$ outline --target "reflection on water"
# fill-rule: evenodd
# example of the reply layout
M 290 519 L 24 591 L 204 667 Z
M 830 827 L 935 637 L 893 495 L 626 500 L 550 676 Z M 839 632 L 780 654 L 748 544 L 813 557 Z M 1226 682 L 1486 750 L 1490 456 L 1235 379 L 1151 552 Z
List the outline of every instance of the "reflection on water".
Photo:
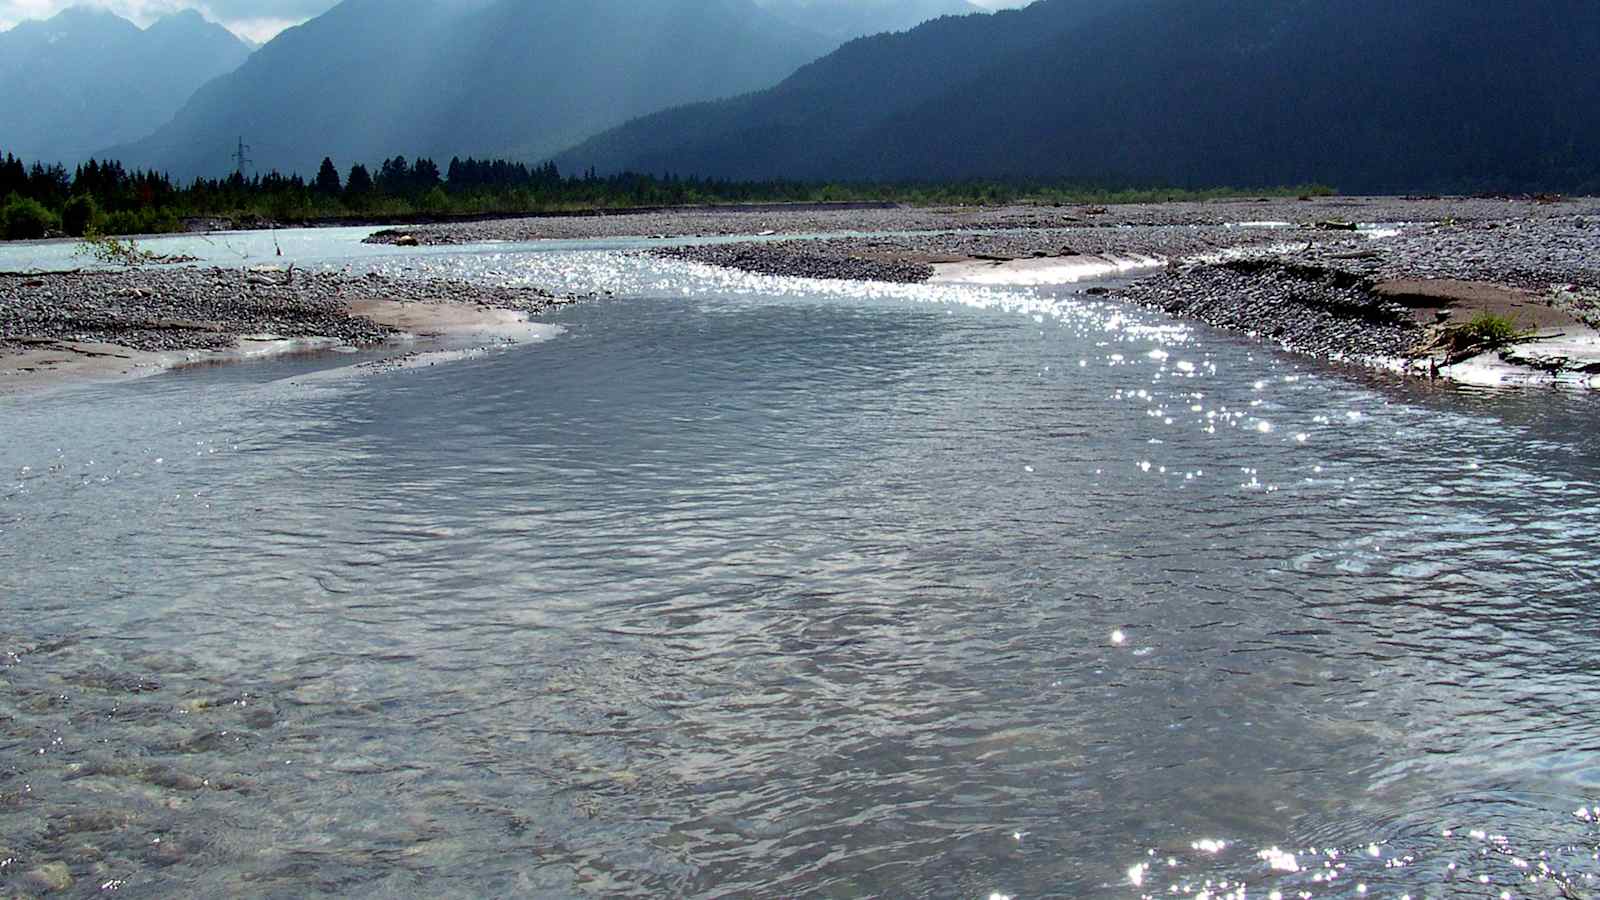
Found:
M 1361 382 L 1083 295 L 777 281 L 595 253 L 496 252 L 383 261 L 477 277 L 554 277 L 632 297 L 563 309 L 560 340 L 425 371 L 357 377 L 281 362 L 196 372 L 0 405 L 0 860 L 0 888 L 17 891 L 61 861 L 81 893 L 297 895 L 1216 896 L 1588 896 L 1600 871 L 1600 690 L 1590 672 L 1600 641 L 1592 600 L 1600 574 L 1600 443 L 1588 397 L 1469 394 Z

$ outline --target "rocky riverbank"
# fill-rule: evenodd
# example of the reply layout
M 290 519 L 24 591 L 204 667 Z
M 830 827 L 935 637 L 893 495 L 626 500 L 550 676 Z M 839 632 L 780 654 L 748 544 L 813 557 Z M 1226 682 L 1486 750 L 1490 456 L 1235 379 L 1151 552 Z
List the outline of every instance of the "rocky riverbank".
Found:
M 508 314 L 523 317 L 571 300 L 532 288 L 489 286 L 460 282 L 276 269 L 189 268 L 184 267 L 0 276 L 0 388 L 16 389 L 60 373 L 115 375 L 208 358 L 204 354 L 237 350 L 243 345 L 314 343 L 322 345 L 371 346 L 411 333 L 504 326 Z
M 1374 295 L 1367 287 L 1335 270 L 1289 266 L 1270 259 L 1187 266 L 1160 272 L 1118 291 L 1119 295 L 1134 302 L 1214 327 L 1246 332 L 1277 343 L 1293 351 L 1333 359 L 1387 360 L 1403 358 L 1423 341 L 1424 327 L 1407 308 Z
M 1414 358 L 1415 370 L 1451 376 L 1451 367 L 1492 348 L 1516 365 L 1560 376 L 1600 365 L 1600 200 L 1547 198 L 1345 198 L 1335 197 L 1112 206 L 706 208 L 462 222 L 379 231 L 370 242 L 420 245 L 551 239 L 660 238 L 636 252 L 775 276 L 910 283 L 938 280 L 993 285 L 1047 285 L 1118 274 L 1139 276 L 1120 296 L 1174 315 L 1259 336 L 1293 350 L 1330 358 L 1382 360 L 1388 367 Z M 473 319 L 393 308 L 446 302 L 524 314 L 561 301 L 535 289 L 285 271 L 153 268 L 117 273 L 0 276 L 0 371 L 59 369 L 65 360 L 107 366 L 146 364 L 128 354 L 225 351 L 253 338 L 363 345 L 386 340 L 399 330 L 458 327 Z M 1484 315 L 1499 317 L 1516 346 L 1491 346 L 1468 340 L 1465 327 Z
M 941 265 L 968 262 L 1002 263 L 1020 260 L 1084 261 L 1116 258 L 1171 259 L 1244 247 L 1271 246 L 1285 241 L 1284 229 L 1214 225 L 1173 226 L 1159 225 L 1104 228 L 1043 227 L 1011 231 L 965 231 L 703 244 L 648 250 L 656 256 L 732 268 L 759 274 L 809 278 L 871 280 L 900 283 L 921 283 L 935 278 Z M 1317 242 L 1337 239 L 1330 232 L 1312 231 L 1296 239 Z
M 1148 272 L 1118 292 L 1124 299 L 1213 326 L 1244 332 L 1298 352 L 1340 360 L 1364 360 L 1438 376 L 1529 381 L 1600 375 L 1600 200 L 1543 198 L 1439 199 L 1334 198 L 1311 201 L 1252 201 L 1078 209 L 922 210 L 876 211 L 879 222 L 893 220 L 899 232 L 851 236 L 708 243 L 648 250 L 654 255 L 770 275 L 912 283 L 934 279 L 1046 285 L 1052 272 L 1109 273 L 1140 266 Z M 1477 320 L 1487 317 L 1513 334 L 1479 336 Z M 947 230 L 915 230 L 937 224 Z
M 1218 258 L 1184 259 L 1119 291 L 1128 300 L 1218 327 L 1249 332 L 1294 351 L 1325 357 L 1399 363 L 1432 375 L 1465 376 L 1451 367 L 1471 362 L 1474 377 L 1493 375 L 1499 380 L 1534 380 L 1514 369 L 1534 369 L 1552 377 L 1600 375 L 1600 220 L 1582 203 L 1568 215 L 1509 215 L 1502 219 L 1452 220 L 1408 225 L 1381 236 L 1306 243 L 1304 247 L 1237 251 Z M 1495 326 L 1512 333 L 1489 333 Z
M 1247 199 L 1115 205 L 1017 205 L 993 207 L 813 206 L 702 207 L 585 215 L 536 216 L 396 227 L 375 233 L 368 242 L 449 245 L 501 241 L 563 240 L 646 237 L 680 238 L 755 235 L 822 235 L 848 233 L 887 235 L 899 232 L 1069 230 L 1078 235 L 1098 229 L 1218 227 L 1239 233 L 1251 230 L 1234 227 L 1245 223 L 1293 226 L 1340 225 L 1348 223 L 1487 222 L 1600 215 L 1600 200 L 1557 201 L 1553 198 L 1371 198 L 1321 197 L 1303 199 Z M 1028 249 L 1050 249 L 1042 244 Z

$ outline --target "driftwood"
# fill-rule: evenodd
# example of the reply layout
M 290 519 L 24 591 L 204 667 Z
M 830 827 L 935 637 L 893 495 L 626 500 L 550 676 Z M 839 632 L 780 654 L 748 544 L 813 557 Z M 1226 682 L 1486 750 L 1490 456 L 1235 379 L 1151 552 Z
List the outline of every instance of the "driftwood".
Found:
M 1447 325 L 1433 327 L 1425 339 L 1410 350 L 1407 355 L 1411 359 L 1429 358 L 1435 365 L 1446 367 L 1460 363 L 1483 353 L 1504 349 L 1516 344 L 1548 339 L 1556 335 L 1537 335 L 1533 330 L 1520 333 L 1508 340 L 1498 340 L 1473 333 L 1469 325 Z
M 44 270 L 22 271 L 0 270 L 0 277 L 8 277 L 29 278 L 53 276 L 64 276 L 80 274 L 84 271 L 80 267 L 68 270 Z
M 285 286 L 293 284 L 295 276 L 295 267 L 292 262 L 287 269 L 282 280 L 273 277 L 275 270 L 267 269 L 252 269 L 246 277 L 246 283 L 258 286 Z

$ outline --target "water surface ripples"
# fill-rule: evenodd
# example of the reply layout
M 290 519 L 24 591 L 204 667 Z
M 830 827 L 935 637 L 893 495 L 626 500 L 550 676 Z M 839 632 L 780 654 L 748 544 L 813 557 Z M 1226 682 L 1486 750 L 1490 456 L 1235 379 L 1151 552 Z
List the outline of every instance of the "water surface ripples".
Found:
M 610 253 L 495 251 L 354 262 L 617 293 L 558 313 L 560 339 L 428 370 L 360 377 L 293 360 L 209 370 L 0 404 L 0 854 L 7 888 L 41 863 L 65 861 L 85 893 L 109 884 L 127 894 L 1062 896 L 1198 895 L 1547 896 L 1594 890 L 1600 775 L 1595 588 L 1600 581 L 1600 447 L 1589 397 L 1437 391 L 1308 367 L 1263 349 L 1081 294 L 764 279 Z

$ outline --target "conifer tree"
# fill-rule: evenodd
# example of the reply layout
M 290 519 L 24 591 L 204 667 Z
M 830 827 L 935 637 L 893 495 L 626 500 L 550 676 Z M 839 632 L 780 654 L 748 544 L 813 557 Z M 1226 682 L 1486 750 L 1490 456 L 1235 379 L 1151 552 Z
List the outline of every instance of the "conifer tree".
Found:
M 321 164 L 320 168 L 313 185 L 313 189 L 318 193 L 327 196 L 334 196 L 340 193 L 342 186 L 338 172 L 330 158 L 325 157 Z
M 373 189 L 373 181 L 368 170 L 363 164 L 358 163 L 353 165 L 345 182 L 345 192 L 347 196 L 362 196 L 370 193 Z

